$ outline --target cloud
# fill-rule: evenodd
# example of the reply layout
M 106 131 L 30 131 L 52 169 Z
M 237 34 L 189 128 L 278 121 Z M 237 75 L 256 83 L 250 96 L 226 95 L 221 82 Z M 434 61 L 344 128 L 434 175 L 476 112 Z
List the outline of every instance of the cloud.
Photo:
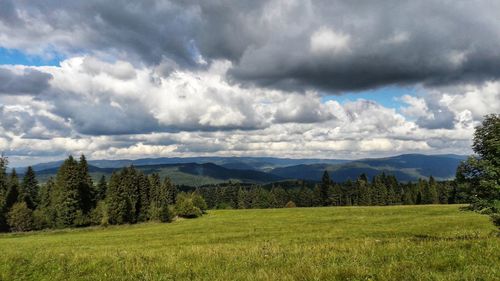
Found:
M 0 94 L 4 94 L 17 95 L 21 94 L 32 95 L 36 95 L 45 90 L 49 87 L 49 80 L 53 77 L 49 74 L 37 70 L 31 69 L 27 69 L 19 71 L 13 70 L 6 68 L 0 68 Z
M 377 3 L 339 0 L 327 1 L 201 1 L 123 1 L 118 4 L 108 1 L 38 1 L 32 2 L 0 0 L 0 47 L 44 58 L 63 57 L 59 66 L 0 66 L 0 149 L 15 157 L 16 162 L 63 158 L 67 153 L 84 153 L 93 158 L 115 158 L 163 156 L 226 155 L 350 158 L 381 156 L 412 152 L 463 154 L 469 152 L 473 130 L 484 114 L 500 112 L 500 28 L 496 13 L 500 7 L 499 3 L 484 0 L 457 4 L 446 1 L 404 2 L 394 0 Z M 389 108 L 377 102 L 377 97 L 340 103 L 334 100 L 325 101 L 321 96 L 376 88 L 394 84 L 415 86 L 417 94 L 400 98 L 406 105 L 400 108 Z
M 322 89 L 334 92 L 360 90 L 393 84 L 406 85 L 421 83 L 428 85 L 448 85 L 465 82 L 482 82 L 500 77 L 500 28 L 495 11 L 499 10 L 500 3 L 485 0 L 457 4 L 446 1 L 408 2 L 386 1 L 382 3 L 339 0 L 331 1 L 252 1 L 252 4 L 229 1 L 125 1 L 119 6 L 112 2 L 92 1 L 62 2 L 58 1 L 28 2 L 3 0 L 5 8 L 0 15 L 0 45 L 7 48 L 21 49 L 28 53 L 48 56 L 58 53 L 70 57 L 85 54 L 100 57 L 131 61 L 135 65 L 145 64 L 156 66 L 167 60 L 182 69 L 206 69 L 214 61 L 229 60 L 232 64 L 228 72 L 233 80 L 262 86 L 293 90 Z M 451 34 L 466 34 L 466 36 L 451 36 Z

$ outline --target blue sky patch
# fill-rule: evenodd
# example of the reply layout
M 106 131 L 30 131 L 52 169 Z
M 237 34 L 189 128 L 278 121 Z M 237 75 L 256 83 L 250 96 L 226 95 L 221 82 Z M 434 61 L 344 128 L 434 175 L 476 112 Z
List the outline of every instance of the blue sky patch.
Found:
M 40 56 L 32 55 L 25 54 L 24 52 L 14 49 L 4 48 L 0 47 L 0 65 L 15 65 L 38 66 L 59 66 L 60 61 L 63 60 L 63 57 L 58 55 L 53 55 L 52 58 L 45 58 Z
M 417 90 L 413 87 L 408 87 L 390 86 L 371 90 L 356 92 L 348 92 L 341 95 L 324 95 L 322 98 L 322 102 L 325 102 L 329 100 L 333 100 L 337 101 L 342 104 L 359 99 L 363 99 L 370 100 L 377 102 L 385 107 L 398 109 L 402 106 L 405 106 L 405 104 L 401 102 L 399 98 L 405 95 L 415 95 Z

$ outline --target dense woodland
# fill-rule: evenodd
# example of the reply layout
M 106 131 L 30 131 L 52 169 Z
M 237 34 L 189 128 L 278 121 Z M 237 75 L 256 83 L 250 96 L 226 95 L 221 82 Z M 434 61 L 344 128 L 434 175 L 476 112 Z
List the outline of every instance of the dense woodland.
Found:
M 161 180 L 157 174 L 146 175 L 132 167 L 128 167 L 114 173 L 108 181 L 104 178 L 94 184 L 89 173 L 86 158 L 82 155 L 78 161 L 71 156 L 61 165 L 56 176 L 48 180 L 45 184 L 39 185 L 33 170 L 30 166 L 23 178 L 19 179 L 15 170 L 8 174 L 6 172 L 8 162 L 6 158 L 0 158 L 0 231 L 25 231 L 49 228 L 59 228 L 95 225 L 120 224 L 154 221 L 169 222 L 174 216 L 178 216 L 191 218 L 201 216 L 207 206 L 201 197 L 194 193 L 178 193 L 175 185 L 167 178 Z
M 422 179 L 415 183 L 401 183 L 392 175 L 381 174 L 374 177 L 370 182 L 365 175 L 361 175 L 356 181 L 349 181 L 342 183 L 336 183 L 330 179 L 329 174 L 325 170 L 321 183 L 311 185 L 303 181 L 280 183 L 264 186 L 248 186 L 237 184 L 230 184 L 211 186 L 204 186 L 196 189 L 195 193 L 200 193 L 207 203 L 208 208 L 237 208 L 241 209 L 252 208 L 277 208 L 294 206 L 301 207 L 336 206 L 357 206 L 412 204 L 450 204 L 464 202 L 465 196 L 452 181 L 436 182 L 432 176 L 429 180 Z

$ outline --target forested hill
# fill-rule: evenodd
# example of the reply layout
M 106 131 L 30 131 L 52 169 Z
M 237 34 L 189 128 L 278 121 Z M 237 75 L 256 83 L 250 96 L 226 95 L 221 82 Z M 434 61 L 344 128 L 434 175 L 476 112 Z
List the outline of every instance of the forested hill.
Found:
M 254 170 L 248 170 L 230 169 L 210 163 L 199 164 L 197 163 L 182 163 L 180 164 L 163 164 L 151 165 L 135 166 L 136 169 L 148 175 L 156 173 L 163 177 L 168 177 L 172 179 L 173 183 L 180 185 L 197 186 L 209 184 L 213 184 L 231 181 L 254 183 L 265 183 L 283 180 L 282 177 L 272 174 Z M 89 164 L 89 172 L 93 179 L 97 180 L 102 176 L 109 178 L 113 172 L 122 168 L 100 168 Z M 56 176 L 59 167 L 48 168 L 37 172 L 37 176 L 41 182 L 45 182 L 50 177 Z
M 407 154 L 398 156 L 385 158 L 363 159 L 337 165 L 325 164 L 299 165 L 276 168 L 269 172 L 285 178 L 297 178 L 307 180 L 318 180 L 321 176 L 323 171 L 327 170 L 335 181 L 344 181 L 348 179 L 355 180 L 357 176 L 363 173 L 370 178 L 382 172 L 393 175 L 400 181 L 413 181 L 431 176 L 431 175 L 440 180 L 451 179 L 455 177 L 456 169 L 461 161 L 465 160 L 466 156 L 452 155 L 434 155 Z
M 335 181 L 342 182 L 348 179 L 355 180 L 362 172 L 370 178 L 383 172 L 393 175 L 400 181 L 414 181 L 420 178 L 432 176 L 440 180 L 453 178 L 458 164 L 466 157 L 457 155 L 434 155 L 407 154 L 385 158 L 364 159 L 351 161 L 332 159 L 294 159 L 263 157 L 202 157 L 180 158 L 152 158 L 132 160 L 89 160 L 89 167 L 92 177 L 96 179 L 103 175 L 109 177 L 113 171 L 129 165 L 133 165 L 147 174 L 158 173 L 164 176 L 169 176 L 175 184 L 195 186 L 225 182 L 230 180 L 251 183 L 265 183 L 289 179 L 301 179 L 313 181 L 319 181 L 323 172 L 327 169 Z M 55 174 L 62 162 L 52 162 L 34 165 L 33 167 L 42 182 Z M 18 168 L 18 173 L 23 174 L 24 168 Z

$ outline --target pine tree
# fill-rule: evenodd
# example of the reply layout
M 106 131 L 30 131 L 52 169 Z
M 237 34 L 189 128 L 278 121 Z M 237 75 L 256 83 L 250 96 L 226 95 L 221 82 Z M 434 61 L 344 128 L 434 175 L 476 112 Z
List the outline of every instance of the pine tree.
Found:
M 177 187 L 173 184 L 171 182 L 169 178 L 167 176 L 164 180 L 163 184 L 163 188 L 166 190 L 167 202 L 168 205 L 175 205 L 178 192 Z
M 298 198 L 293 201 L 298 203 L 296 204 L 300 207 L 309 207 L 313 206 L 313 193 L 310 188 L 309 188 L 304 185 L 302 185 L 298 193 Z
M 103 174 L 100 179 L 97 185 L 96 190 L 95 196 L 96 202 L 100 201 L 105 199 L 106 196 L 107 186 L 106 178 Z
M 55 183 L 53 178 L 51 177 L 40 188 L 38 199 L 38 205 L 34 213 L 35 221 L 35 225 L 36 229 L 40 229 L 53 227 L 56 219 L 56 211 L 53 205 L 55 200 L 54 198 Z
M 280 186 L 271 189 L 270 193 L 270 197 L 271 201 L 270 203 L 271 207 L 276 208 L 283 208 L 288 201 L 288 196 L 285 190 Z
M 8 189 L 8 184 L 6 171 L 8 163 L 8 162 L 7 158 L 2 155 L 0 155 L 0 231 L 6 231 L 8 230 L 6 209 L 4 206 Z
M 89 169 L 88 164 L 84 155 L 82 154 L 78 163 L 78 168 L 79 174 L 78 194 L 80 203 L 80 207 L 81 211 L 85 214 L 89 213 L 91 209 L 95 207 L 95 198 L 93 187 L 93 182 L 91 177 L 89 173 Z
M 15 203 L 19 202 L 20 186 L 16 171 L 17 170 L 13 169 L 9 178 L 8 186 L 8 190 L 6 196 L 4 206 L 4 211 L 7 212 L 10 210 Z
M 151 203 L 150 199 L 151 197 L 151 187 L 150 183 L 148 179 L 143 173 L 139 173 L 138 176 L 139 193 L 139 197 L 137 213 L 138 221 L 145 221 L 148 219 L 148 215 Z
M 22 185 L 21 186 L 20 197 L 20 201 L 24 201 L 31 210 L 33 210 L 36 208 L 38 201 L 38 188 L 39 190 L 38 183 L 35 173 L 31 166 L 29 166 L 24 176 Z
M 330 186 L 328 190 L 328 198 L 327 202 L 332 205 L 335 206 L 341 206 L 342 204 L 342 197 L 343 195 L 342 190 L 339 184 L 330 185 Z
M 368 182 L 364 179 L 366 179 L 366 175 L 365 178 L 361 177 L 359 177 L 355 184 L 357 190 L 358 196 L 358 205 L 362 206 L 366 206 L 371 205 L 371 193 L 370 188 Z
M 422 191 L 422 204 L 435 204 L 439 202 L 438 196 L 436 188 L 436 183 L 433 177 L 431 175 L 429 181 L 429 182 L 422 180 L 421 193 Z
M 331 182 L 330 177 L 327 171 L 325 170 L 322 177 L 322 181 L 320 185 L 320 195 L 319 193 L 320 198 L 320 202 L 319 202 L 321 206 L 327 206 L 330 204 L 329 199 L 329 189 L 331 185 Z
M 383 179 L 385 175 L 383 174 L 381 175 L 375 176 L 372 181 L 372 196 L 371 200 L 372 205 L 387 205 L 387 189 L 386 187 Z
M 60 167 L 56 175 L 55 187 L 53 199 L 53 206 L 56 211 L 56 221 L 55 223 L 57 227 L 66 227 L 75 225 L 75 222 L 82 212 L 81 205 L 80 189 L 81 179 L 81 175 L 77 160 L 76 162 L 72 156 L 69 156 Z
M 130 201 L 122 182 L 125 178 L 123 176 L 128 172 L 123 171 L 121 172 L 114 172 L 111 177 L 109 182 L 106 200 L 106 204 L 108 208 L 108 215 L 110 224 L 122 224 L 131 222 L 131 206 Z

